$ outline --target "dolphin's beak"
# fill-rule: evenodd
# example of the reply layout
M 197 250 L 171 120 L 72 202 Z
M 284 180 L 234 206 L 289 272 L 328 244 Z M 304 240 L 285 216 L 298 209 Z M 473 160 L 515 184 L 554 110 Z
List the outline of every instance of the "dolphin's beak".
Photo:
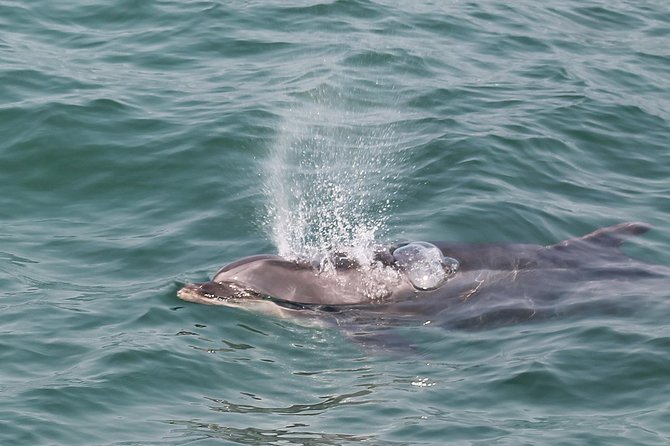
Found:
M 216 305 L 225 305 L 226 301 L 233 299 L 255 298 L 260 297 L 255 293 L 232 283 L 211 282 L 191 283 L 184 286 L 177 292 L 177 296 L 183 300 L 196 303 Z
M 177 292 L 177 296 L 181 299 L 186 301 L 198 303 L 211 303 L 207 301 L 210 300 L 215 296 L 213 296 L 209 299 L 206 298 L 201 291 L 202 283 L 189 283 L 184 286 Z

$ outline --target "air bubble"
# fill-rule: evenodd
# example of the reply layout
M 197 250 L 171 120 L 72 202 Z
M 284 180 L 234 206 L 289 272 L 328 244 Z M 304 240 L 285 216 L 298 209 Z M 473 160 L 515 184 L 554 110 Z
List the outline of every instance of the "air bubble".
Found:
M 398 267 L 403 271 L 415 288 L 422 290 L 428 290 L 437 288 L 446 281 L 449 275 L 455 273 L 459 265 L 457 260 L 450 257 L 444 257 L 440 249 L 434 245 L 427 242 L 413 242 L 398 248 L 392 253 Z

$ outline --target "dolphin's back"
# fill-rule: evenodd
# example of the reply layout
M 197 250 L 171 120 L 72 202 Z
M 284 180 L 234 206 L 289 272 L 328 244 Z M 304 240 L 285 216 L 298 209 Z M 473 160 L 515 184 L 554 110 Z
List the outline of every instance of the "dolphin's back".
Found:
M 472 244 L 456 242 L 430 242 L 435 245 L 447 256 L 457 259 L 460 263 L 460 271 L 468 271 L 485 269 L 496 270 L 508 270 L 531 267 L 537 264 L 541 252 L 547 248 L 538 245 L 524 244 Z
M 467 271 L 482 269 L 503 270 L 516 270 L 529 268 L 570 267 L 578 267 L 582 265 L 590 267 L 597 266 L 598 262 L 611 261 L 624 261 L 629 259 L 619 248 L 629 238 L 643 234 L 651 228 L 648 224 L 636 222 L 628 222 L 620 224 L 602 228 L 581 237 L 567 239 L 558 243 L 546 246 L 527 244 L 473 244 L 450 242 L 431 242 L 440 248 L 444 254 L 459 260 L 462 270 Z

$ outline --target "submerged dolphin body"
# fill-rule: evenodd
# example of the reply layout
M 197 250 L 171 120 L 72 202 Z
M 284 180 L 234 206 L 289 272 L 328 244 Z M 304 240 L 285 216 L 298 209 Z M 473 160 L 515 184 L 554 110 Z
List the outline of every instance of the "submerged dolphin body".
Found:
M 390 245 L 379 249 L 369 265 L 362 265 L 342 254 L 334 254 L 318 262 L 291 261 L 275 255 L 259 255 L 241 259 L 221 268 L 209 282 L 188 284 L 177 293 L 182 300 L 199 303 L 249 308 L 281 316 L 333 322 L 337 325 L 393 325 L 408 320 L 431 322 L 447 327 L 472 328 L 516 322 L 542 317 L 550 317 L 569 311 L 559 308 L 558 301 L 567 306 L 582 303 L 574 284 L 583 284 L 585 289 L 579 293 L 585 295 L 594 290 L 616 290 L 619 285 L 650 277 L 668 277 L 668 268 L 636 261 L 622 253 L 618 248 L 627 238 L 645 233 L 651 227 L 642 223 L 624 223 L 600 229 L 584 236 L 547 246 L 523 244 L 474 244 L 442 242 L 422 243 L 437 248 L 446 260 L 444 277 L 425 287 L 417 287 L 399 255 L 401 248 L 407 244 Z

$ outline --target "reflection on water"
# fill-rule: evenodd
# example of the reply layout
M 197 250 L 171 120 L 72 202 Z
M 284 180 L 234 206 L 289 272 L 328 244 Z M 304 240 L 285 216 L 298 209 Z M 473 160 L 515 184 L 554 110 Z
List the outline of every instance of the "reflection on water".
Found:
M 373 402 L 372 400 L 356 401 L 350 401 L 353 399 L 362 397 L 371 394 L 373 390 L 362 390 L 354 393 L 339 395 L 333 395 L 321 397 L 322 401 L 312 404 L 297 404 L 284 407 L 259 407 L 250 405 L 236 404 L 229 401 L 212 398 L 206 398 L 218 405 L 209 407 L 218 412 L 244 413 L 292 414 L 309 415 L 314 415 L 322 413 L 332 408 L 351 405 L 359 405 Z
M 338 445 L 354 443 L 395 445 L 404 443 L 389 442 L 385 441 L 381 442 L 373 436 L 367 435 L 357 435 L 319 432 L 304 430 L 310 425 L 298 423 L 289 425 L 274 429 L 263 429 L 251 427 L 241 428 L 230 427 L 214 423 L 201 423 L 183 420 L 168 421 L 169 424 L 183 426 L 172 431 L 181 435 L 170 438 L 171 442 L 177 440 L 175 444 L 185 444 L 207 439 L 214 439 L 230 441 L 242 444 L 250 444 L 257 445 L 262 444 L 295 445 L 313 446 L 322 445 Z

